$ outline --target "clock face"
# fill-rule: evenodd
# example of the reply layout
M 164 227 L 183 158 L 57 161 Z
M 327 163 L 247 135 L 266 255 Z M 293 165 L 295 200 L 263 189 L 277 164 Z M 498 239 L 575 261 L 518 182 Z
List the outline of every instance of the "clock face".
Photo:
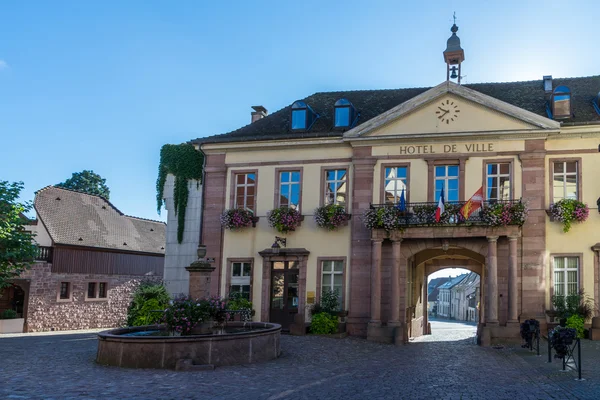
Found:
M 436 109 L 435 113 L 438 119 L 443 123 L 449 124 L 459 118 L 460 110 L 458 104 L 451 100 L 447 99 L 447 100 L 441 102 Z

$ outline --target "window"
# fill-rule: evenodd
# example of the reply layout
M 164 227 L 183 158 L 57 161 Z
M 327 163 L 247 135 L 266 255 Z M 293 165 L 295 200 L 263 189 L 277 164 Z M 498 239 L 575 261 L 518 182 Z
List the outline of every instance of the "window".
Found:
M 341 309 L 343 296 L 344 262 L 341 260 L 328 260 L 322 261 L 321 292 L 321 296 L 328 291 L 332 291 L 337 293 L 340 300 L 339 305 Z
M 231 262 L 231 275 L 230 296 L 235 293 L 239 293 L 240 296 L 249 300 L 250 300 L 251 272 L 251 262 Z
M 434 201 L 438 203 L 443 187 L 444 191 L 445 201 L 450 202 L 457 202 L 459 199 L 459 165 L 451 165 L 449 166 L 435 166 L 435 197 Z
M 575 256 L 554 256 L 554 295 L 561 296 L 565 296 L 577 294 L 579 293 L 579 257 Z
M 291 130 L 308 130 L 316 120 L 319 116 L 303 101 L 297 101 L 292 104 L 291 117 Z
M 301 175 L 300 171 L 284 171 L 279 173 L 279 195 L 278 206 L 292 208 L 299 211 L 301 188 Z
M 59 299 L 64 300 L 70 299 L 70 283 L 68 282 L 61 282 L 60 286 Z
M 325 170 L 325 192 L 324 205 L 335 204 L 346 206 L 347 186 L 347 169 L 333 169 L 331 170 Z
M 552 95 L 552 115 L 554 119 L 559 119 L 570 118 L 572 114 L 571 109 L 571 92 L 569 88 L 565 86 L 558 86 L 554 91 Z
M 100 282 L 98 285 L 98 297 L 101 298 L 106 298 L 107 296 L 107 284 L 104 282 Z
M 351 102 L 344 98 L 337 100 L 334 107 L 335 109 L 335 117 L 334 126 L 337 128 L 351 127 L 355 121 L 358 116 L 356 111 L 354 107 Z
M 90 282 L 88 283 L 87 298 L 96 298 L 96 283 L 94 282 Z
M 87 300 L 92 300 L 107 299 L 107 282 L 87 282 L 87 290 L 85 298 Z
M 510 175 L 510 163 L 488 163 L 486 166 L 486 196 L 487 200 L 510 200 L 511 192 Z
M 578 199 L 578 165 L 577 161 L 553 161 L 552 194 L 554 204 L 555 203 L 560 200 L 565 199 Z
M 253 171 L 248 173 L 241 173 L 235 174 L 235 189 L 234 187 L 235 199 L 234 208 L 244 208 L 255 212 L 256 184 L 256 180 L 257 174 Z
M 384 192 L 384 202 L 387 203 L 397 204 L 399 201 L 403 190 L 405 191 L 404 195 L 406 200 L 408 195 L 407 176 L 408 168 L 404 166 L 402 167 L 385 167 Z

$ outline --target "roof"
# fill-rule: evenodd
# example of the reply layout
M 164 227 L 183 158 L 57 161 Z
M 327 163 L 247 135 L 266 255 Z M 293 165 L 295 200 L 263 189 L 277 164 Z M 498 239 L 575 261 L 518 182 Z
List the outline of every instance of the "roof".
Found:
M 440 286 L 445 283 L 452 278 L 448 277 L 437 277 L 439 278 L 434 278 L 429 281 L 428 284 L 428 292 L 430 292 L 430 294 Z
M 467 274 L 462 274 L 458 276 L 451 279 L 445 283 L 438 287 L 438 289 L 450 289 L 459 283 L 469 275 Z
M 125 215 L 103 197 L 91 195 L 72 190 L 48 186 L 35 193 L 34 208 L 55 244 L 69 245 L 161 254 L 165 253 L 165 226 L 164 222 L 143 219 Z
M 334 129 L 334 103 L 341 98 L 346 98 L 351 102 L 360 114 L 355 127 L 431 89 L 431 87 L 419 88 L 325 92 L 319 92 L 300 100 L 307 103 L 320 116 L 307 132 L 292 132 L 290 127 L 291 105 L 255 122 L 228 133 L 195 139 L 192 143 L 201 144 L 206 143 L 239 142 L 265 140 L 309 138 L 320 137 L 342 137 L 343 131 Z M 542 79 L 533 81 L 467 84 L 462 86 L 466 87 L 544 117 L 548 117 L 546 110 L 546 97 Z M 559 121 L 565 123 L 579 123 L 600 122 L 600 116 L 592 106 L 592 101 L 600 91 L 600 76 L 553 79 L 553 87 L 564 85 L 571 89 L 574 118 Z
M 455 287 L 459 287 L 459 286 L 465 289 L 467 289 L 470 287 L 479 285 L 479 276 L 477 273 L 471 272 L 465 277 L 467 278 L 464 279 L 456 285 L 455 286 Z

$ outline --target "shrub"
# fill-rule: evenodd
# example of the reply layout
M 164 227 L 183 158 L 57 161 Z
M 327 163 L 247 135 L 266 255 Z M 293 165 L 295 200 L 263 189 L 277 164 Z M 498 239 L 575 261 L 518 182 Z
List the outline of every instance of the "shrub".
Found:
M 549 310 L 548 314 L 556 317 L 560 319 L 567 319 L 573 315 L 577 315 L 585 321 L 591 319 L 594 313 L 594 309 L 593 300 L 582 290 L 578 293 L 565 296 L 553 295 L 552 300 L 553 310 Z
M 225 211 L 221 214 L 220 219 L 221 225 L 226 229 L 234 230 L 238 229 L 242 229 L 251 226 L 253 223 L 254 214 L 250 210 L 244 209 L 230 209 Z
M 332 231 L 345 224 L 349 220 L 350 216 L 346 211 L 344 206 L 337 204 L 330 204 L 315 209 L 314 213 L 314 218 L 318 226 L 326 229 Z
M 268 218 L 269 226 L 273 227 L 280 233 L 286 234 L 290 231 L 294 231 L 299 225 L 302 219 L 301 214 L 295 209 L 287 207 L 279 207 L 268 212 L 267 216 Z
M 126 322 L 128 326 L 140 326 L 158 323 L 162 317 L 160 313 L 151 311 L 163 310 L 169 306 L 170 296 L 162 282 L 150 281 L 142 281 L 134 291 L 132 300 L 128 309 Z
M 366 228 L 371 230 L 376 229 L 384 229 L 387 231 L 401 230 L 404 214 L 395 207 L 393 206 L 385 206 L 387 207 L 375 208 L 371 208 L 365 211 L 363 215 L 363 222 Z
M 482 218 L 485 223 L 490 226 L 496 226 L 517 225 L 521 226 L 525 223 L 529 211 L 526 203 L 522 202 L 515 202 L 511 203 L 491 203 L 482 208 L 481 213 Z
M 242 321 L 251 321 L 253 312 L 253 307 L 252 302 L 245 298 L 241 296 L 241 293 L 233 293 L 228 300 L 227 305 L 227 311 L 239 311 L 240 316 Z M 233 318 L 233 315 L 230 317 Z
M 572 222 L 582 222 L 586 221 L 589 215 L 589 208 L 586 204 L 574 199 L 564 199 L 555 203 L 550 206 L 550 214 L 555 220 L 563 223 L 563 232 L 567 232 L 571 229 Z
M 338 321 L 337 317 L 336 317 L 324 312 L 312 315 L 312 320 L 310 329 L 311 333 L 316 334 L 332 334 L 337 332 L 338 326 Z
M 575 329 L 577 333 L 577 337 L 579 338 L 583 338 L 584 332 L 584 319 L 581 317 L 577 315 L 573 315 L 567 319 L 566 327 Z
M 11 309 L 8 309 L 4 311 L 0 317 L 0 319 L 15 319 L 19 316 L 18 315 L 16 311 Z
M 331 315 L 337 315 L 340 309 L 340 302 L 338 293 L 329 289 L 323 291 L 320 301 L 320 304 L 323 312 L 329 313 Z
M 202 309 L 201 305 L 189 296 L 175 298 L 172 303 L 165 311 L 163 317 L 163 321 L 167 326 L 168 330 L 178 333 L 181 335 L 189 335 L 194 327 L 200 322 L 207 319 L 206 311 Z

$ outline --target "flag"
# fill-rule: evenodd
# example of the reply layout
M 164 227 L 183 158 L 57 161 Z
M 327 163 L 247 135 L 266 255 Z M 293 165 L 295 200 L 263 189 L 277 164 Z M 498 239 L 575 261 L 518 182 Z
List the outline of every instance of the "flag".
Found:
M 405 193 L 405 189 L 403 187 L 401 194 L 397 207 L 399 211 L 404 212 L 406 209 Z
M 445 211 L 444 200 L 444 188 L 442 188 L 438 204 L 436 211 L 435 218 L 436 222 L 439 222 L 441 218 L 441 216 L 444 212 Z
M 474 195 L 462 206 L 460 210 L 460 214 L 467 220 L 471 214 L 475 211 L 482 207 L 483 197 L 483 187 L 480 187 L 480 189 L 476 191 Z

